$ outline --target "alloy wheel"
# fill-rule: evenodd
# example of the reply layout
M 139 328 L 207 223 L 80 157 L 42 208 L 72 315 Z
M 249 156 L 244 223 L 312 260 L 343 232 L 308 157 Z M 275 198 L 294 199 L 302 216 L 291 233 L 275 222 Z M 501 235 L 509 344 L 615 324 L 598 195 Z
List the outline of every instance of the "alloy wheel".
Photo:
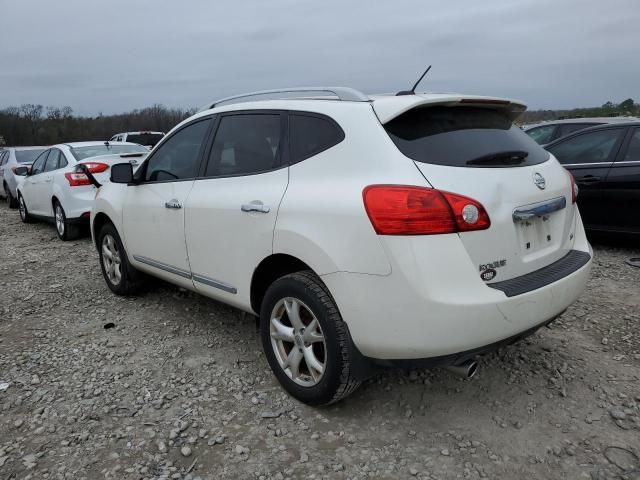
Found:
M 19 212 L 22 220 L 24 221 L 26 218 L 26 207 L 24 203 L 23 197 L 20 194 L 19 201 Z
M 318 384 L 322 378 L 326 367 L 327 354 L 325 338 L 318 320 L 309 307 L 301 301 L 292 297 L 287 297 L 278 301 L 272 311 L 270 318 L 270 328 L 271 344 L 277 360 L 284 372 L 296 383 L 305 387 L 311 387 Z
M 109 281 L 114 285 L 120 284 L 122 278 L 121 257 L 115 240 L 113 236 L 107 233 L 102 239 L 101 253 L 104 269 Z
M 65 230 L 65 225 L 64 214 L 62 208 L 58 203 L 55 208 L 55 220 L 56 226 L 58 233 L 61 237 L 64 236 Z

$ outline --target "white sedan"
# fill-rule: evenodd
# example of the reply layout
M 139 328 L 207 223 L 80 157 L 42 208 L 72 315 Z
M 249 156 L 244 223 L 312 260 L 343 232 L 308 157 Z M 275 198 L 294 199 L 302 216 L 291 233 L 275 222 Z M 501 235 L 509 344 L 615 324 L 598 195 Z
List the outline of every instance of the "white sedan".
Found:
M 23 167 L 15 172 L 25 175 L 24 181 L 18 185 L 17 191 L 20 215 L 23 222 L 27 223 L 37 218 L 55 223 L 57 234 L 63 240 L 71 240 L 78 236 L 83 224 L 88 224 L 91 207 L 95 196 L 95 187 L 79 165 L 83 164 L 101 184 L 109 181 L 111 164 L 130 162 L 135 166 L 146 157 L 148 150 L 141 145 L 132 143 L 86 142 L 76 142 L 55 145 L 46 150 L 36 158 L 31 167 Z

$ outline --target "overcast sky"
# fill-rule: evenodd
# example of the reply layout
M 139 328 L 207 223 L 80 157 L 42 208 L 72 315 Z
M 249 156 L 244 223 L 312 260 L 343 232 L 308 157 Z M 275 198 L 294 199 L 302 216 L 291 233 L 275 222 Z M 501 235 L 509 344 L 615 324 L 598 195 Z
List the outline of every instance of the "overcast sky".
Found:
M 211 100 L 240 92 L 288 86 L 315 85 L 346 85 L 371 93 L 408 89 L 427 64 L 434 64 L 431 73 L 418 90 L 459 92 L 505 96 L 523 100 L 532 108 L 564 108 L 599 105 L 609 100 L 619 102 L 630 97 L 640 101 L 640 0 L 444 0 L 395 1 L 209 0 L 0 0 L 0 107 L 30 103 L 72 107 L 76 113 L 87 115 L 121 112 L 157 103 L 180 107 L 199 106 Z

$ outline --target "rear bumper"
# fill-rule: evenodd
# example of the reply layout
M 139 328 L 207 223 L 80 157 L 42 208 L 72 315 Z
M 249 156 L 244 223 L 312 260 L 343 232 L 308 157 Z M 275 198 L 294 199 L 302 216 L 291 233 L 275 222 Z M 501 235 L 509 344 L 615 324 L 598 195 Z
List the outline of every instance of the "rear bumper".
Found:
M 461 242 L 453 235 L 432 236 L 428 240 L 430 248 L 425 248 L 424 240 L 405 238 L 397 242 L 393 238 L 386 243 L 392 266 L 392 274 L 385 276 L 338 272 L 321 276 L 332 294 L 349 329 L 354 345 L 363 356 L 382 361 L 395 362 L 408 359 L 425 364 L 427 359 L 459 355 L 464 352 L 480 349 L 521 336 L 525 332 L 536 329 L 558 316 L 582 294 L 590 273 L 592 252 L 581 227 L 576 234 L 574 247 L 584 262 L 577 268 L 563 276 L 525 293 L 511 296 L 485 283 L 480 279 Z

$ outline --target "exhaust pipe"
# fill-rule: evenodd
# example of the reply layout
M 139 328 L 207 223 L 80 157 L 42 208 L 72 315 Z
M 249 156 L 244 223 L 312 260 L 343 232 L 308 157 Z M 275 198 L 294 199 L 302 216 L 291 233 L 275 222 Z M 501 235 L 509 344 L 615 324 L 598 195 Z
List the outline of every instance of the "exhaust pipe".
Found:
M 471 359 L 458 364 L 445 367 L 445 369 L 452 373 L 457 375 L 468 379 L 472 378 L 475 374 L 478 368 L 478 364 L 475 360 Z

